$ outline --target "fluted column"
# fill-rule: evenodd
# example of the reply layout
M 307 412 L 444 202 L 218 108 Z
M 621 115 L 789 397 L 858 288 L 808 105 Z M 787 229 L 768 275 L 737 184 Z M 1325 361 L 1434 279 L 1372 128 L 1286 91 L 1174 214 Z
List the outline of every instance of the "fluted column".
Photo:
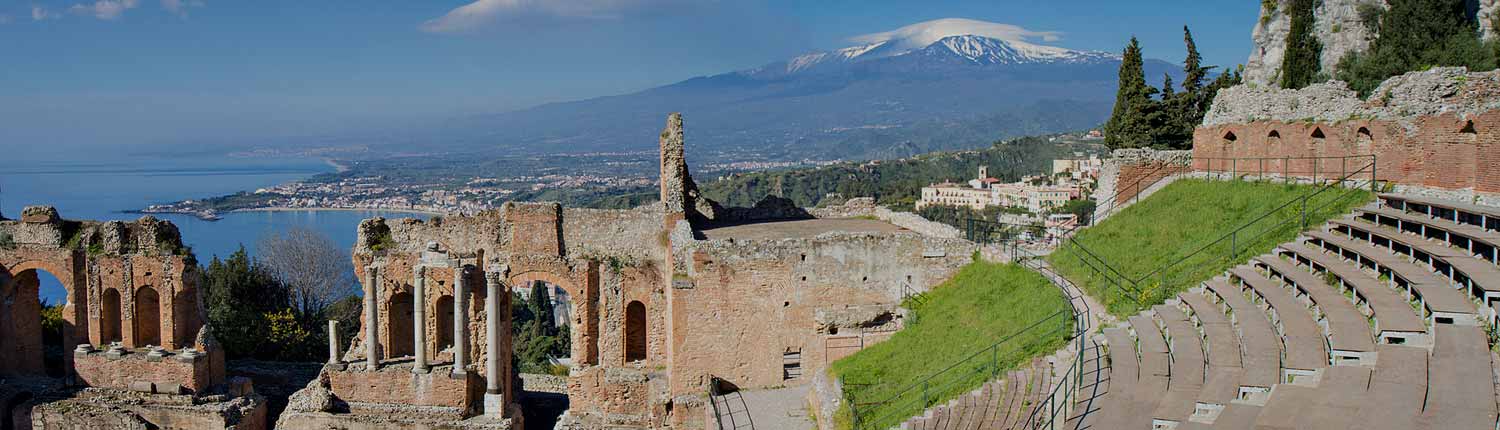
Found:
M 365 302 L 366 324 L 365 338 L 366 360 L 366 370 L 373 371 L 379 368 L 378 346 L 379 342 L 378 299 L 379 292 L 377 267 L 373 264 L 366 267 L 366 289 Z
M 506 293 L 502 291 L 501 272 L 486 272 L 487 289 L 486 300 L 486 377 L 485 414 L 494 417 L 501 417 L 504 412 L 503 398 L 501 388 L 501 382 L 505 375 L 501 375 L 500 358 L 500 305 L 502 294 Z
M 467 374 L 468 342 L 468 312 L 469 306 L 468 301 L 470 296 L 467 283 L 463 275 L 464 267 L 455 268 L 453 282 L 455 294 L 454 299 L 454 321 L 453 325 L 454 333 L 454 365 L 451 374 L 456 377 L 461 377 Z
M 414 365 L 412 371 L 416 373 L 425 373 L 429 372 L 426 353 L 426 333 L 425 308 L 426 304 L 425 283 L 425 266 L 418 265 L 414 269 L 413 287 L 414 291 L 413 307 L 414 359 Z

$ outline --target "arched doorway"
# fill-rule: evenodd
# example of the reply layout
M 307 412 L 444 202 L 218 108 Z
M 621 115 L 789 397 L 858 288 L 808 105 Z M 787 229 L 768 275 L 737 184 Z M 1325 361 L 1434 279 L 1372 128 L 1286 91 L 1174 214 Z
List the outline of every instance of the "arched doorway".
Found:
M 572 332 L 571 322 L 572 302 L 567 290 L 547 281 L 535 280 L 517 284 L 512 302 L 512 316 L 513 354 L 517 361 L 520 373 L 566 374 L 566 368 L 572 364 Z
M 639 301 L 632 301 L 626 307 L 625 332 L 625 362 L 643 361 L 647 359 L 648 352 L 647 335 L 648 331 L 645 305 Z
M 451 348 L 454 344 L 453 333 L 454 311 L 454 301 L 452 296 L 448 295 L 444 295 L 439 297 L 435 303 L 437 318 L 436 351 L 443 351 Z
M 119 292 L 112 288 L 106 288 L 103 292 L 101 298 L 100 331 L 100 338 L 102 343 L 106 344 L 122 341 L 121 319 L 121 300 Z
M 392 295 L 389 311 L 390 343 L 388 347 L 386 356 L 392 358 L 410 356 L 414 355 L 414 302 L 412 293 L 403 292 Z
M 68 298 L 67 290 L 57 278 L 44 270 L 26 269 L 12 275 L 0 270 L 0 356 L 13 357 L 12 361 L 0 366 L 0 375 L 61 377 L 66 375 L 63 339 L 67 324 L 63 314 Z
M 153 287 L 149 286 L 139 288 L 135 296 L 134 333 L 134 340 L 138 347 L 161 345 L 161 312 L 159 295 Z

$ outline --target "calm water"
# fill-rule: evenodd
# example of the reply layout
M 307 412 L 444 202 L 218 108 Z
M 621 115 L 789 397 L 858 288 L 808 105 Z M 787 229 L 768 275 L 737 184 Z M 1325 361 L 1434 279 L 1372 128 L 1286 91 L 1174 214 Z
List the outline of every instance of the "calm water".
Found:
M 74 162 L 53 160 L 35 161 L 18 160 L 6 164 L 18 167 L 0 170 L 0 212 L 10 218 L 18 218 L 24 205 L 54 205 L 65 219 L 133 220 L 141 215 L 120 212 L 152 204 L 220 195 L 283 183 L 330 171 L 332 167 L 317 159 L 295 158 L 282 159 L 211 157 L 164 158 L 158 157 L 100 157 L 100 161 Z M 223 219 L 215 222 L 203 221 L 191 216 L 154 215 L 174 222 L 180 229 L 186 244 L 192 247 L 199 260 L 205 264 L 214 256 L 225 257 L 243 244 L 253 255 L 256 241 L 267 233 L 298 226 L 314 229 L 327 235 L 345 250 L 353 246 L 356 228 L 361 220 L 372 216 L 415 217 L 419 215 L 373 211 L 282 211 L 278 212 L 247 212 L 222 214 Z M 55 279 L 43 274 L 42 297 L 54 303 L 62 299 L 62 289 Z

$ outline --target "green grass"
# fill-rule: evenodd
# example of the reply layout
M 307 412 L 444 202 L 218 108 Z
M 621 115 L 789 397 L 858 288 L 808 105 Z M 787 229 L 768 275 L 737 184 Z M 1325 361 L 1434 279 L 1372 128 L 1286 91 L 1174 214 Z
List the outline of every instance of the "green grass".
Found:
M 925 294 L 922 301 L 908 301 L 920 317 L 890 339 L 833 363 L 832 370 L 844 383 L 846 398 L 858 402 L 862 428 L 889 428 L 920 412 L 928 406 L 949 400 L 982 384 L 996 371 L 1002 372 L 1037 356 L 1052 352 L 1061 347 L 1071 328 L 1071 315 L 1066 301 L 1059 290 L 1039 274 L 1022 266 L 977 261 L 965 267 L 954 277 Z M 991 350 L 992 345 L 1006 337 L 1018 333 L 1015 337 Z M 924 379 L 928 381 L 925 403 L 921 385 Z M 1042 322 L 1029 330 L 1024 329 L 1037 322 Z
M 1123 276 L 1103 276 L 1081 261 L 1082 252 L 1076 244 L 1069 243 L 1048 257 L 1056 270 L 1104 302 L 1110 313 L 1119 316 L 1131 315 L 1215 276 L 1226 270 L 1293 238 L 1301 231 L 1301 203 L 1277 208 L 1314 190 L 1312 186 L 1261 182 L 1193 180 L 1178 180 L 1138 203 L 1077 234 L 1075 240 Z M 1350 213 L 1353 208 L 1367 203 L 1374 198 L 1368 190 L 1331 188 L 1307 200 L 1307 227 L 1315 228 L 1326 220 Z M 1114 286 L 1121 277 L 1139 281 L 1133 293 Z M 1273 214 L 1263 219 L 1256 219 L 1274 210 Z M 1244 225 L 1236 235 L 1229 234 Z

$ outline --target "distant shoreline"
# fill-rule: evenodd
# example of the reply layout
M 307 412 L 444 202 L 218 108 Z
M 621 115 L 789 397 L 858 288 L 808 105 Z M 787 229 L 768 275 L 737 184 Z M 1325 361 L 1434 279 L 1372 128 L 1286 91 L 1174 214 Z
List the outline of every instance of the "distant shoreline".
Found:
M 347 211 L 351 212 L 355 211 L 368 212 L 388 212 L 429 215 L 432 216 L 447 216 L 451 213 L 426 210 L 416 209 L 378 208 L 345 208 L 323 207 L 310 208 L 292 207 L 265 207 L 263 208 L 256 208 L 236 209 L 227 212 L 232 213 L 261 212 L 282 212 L 305 211 Z

